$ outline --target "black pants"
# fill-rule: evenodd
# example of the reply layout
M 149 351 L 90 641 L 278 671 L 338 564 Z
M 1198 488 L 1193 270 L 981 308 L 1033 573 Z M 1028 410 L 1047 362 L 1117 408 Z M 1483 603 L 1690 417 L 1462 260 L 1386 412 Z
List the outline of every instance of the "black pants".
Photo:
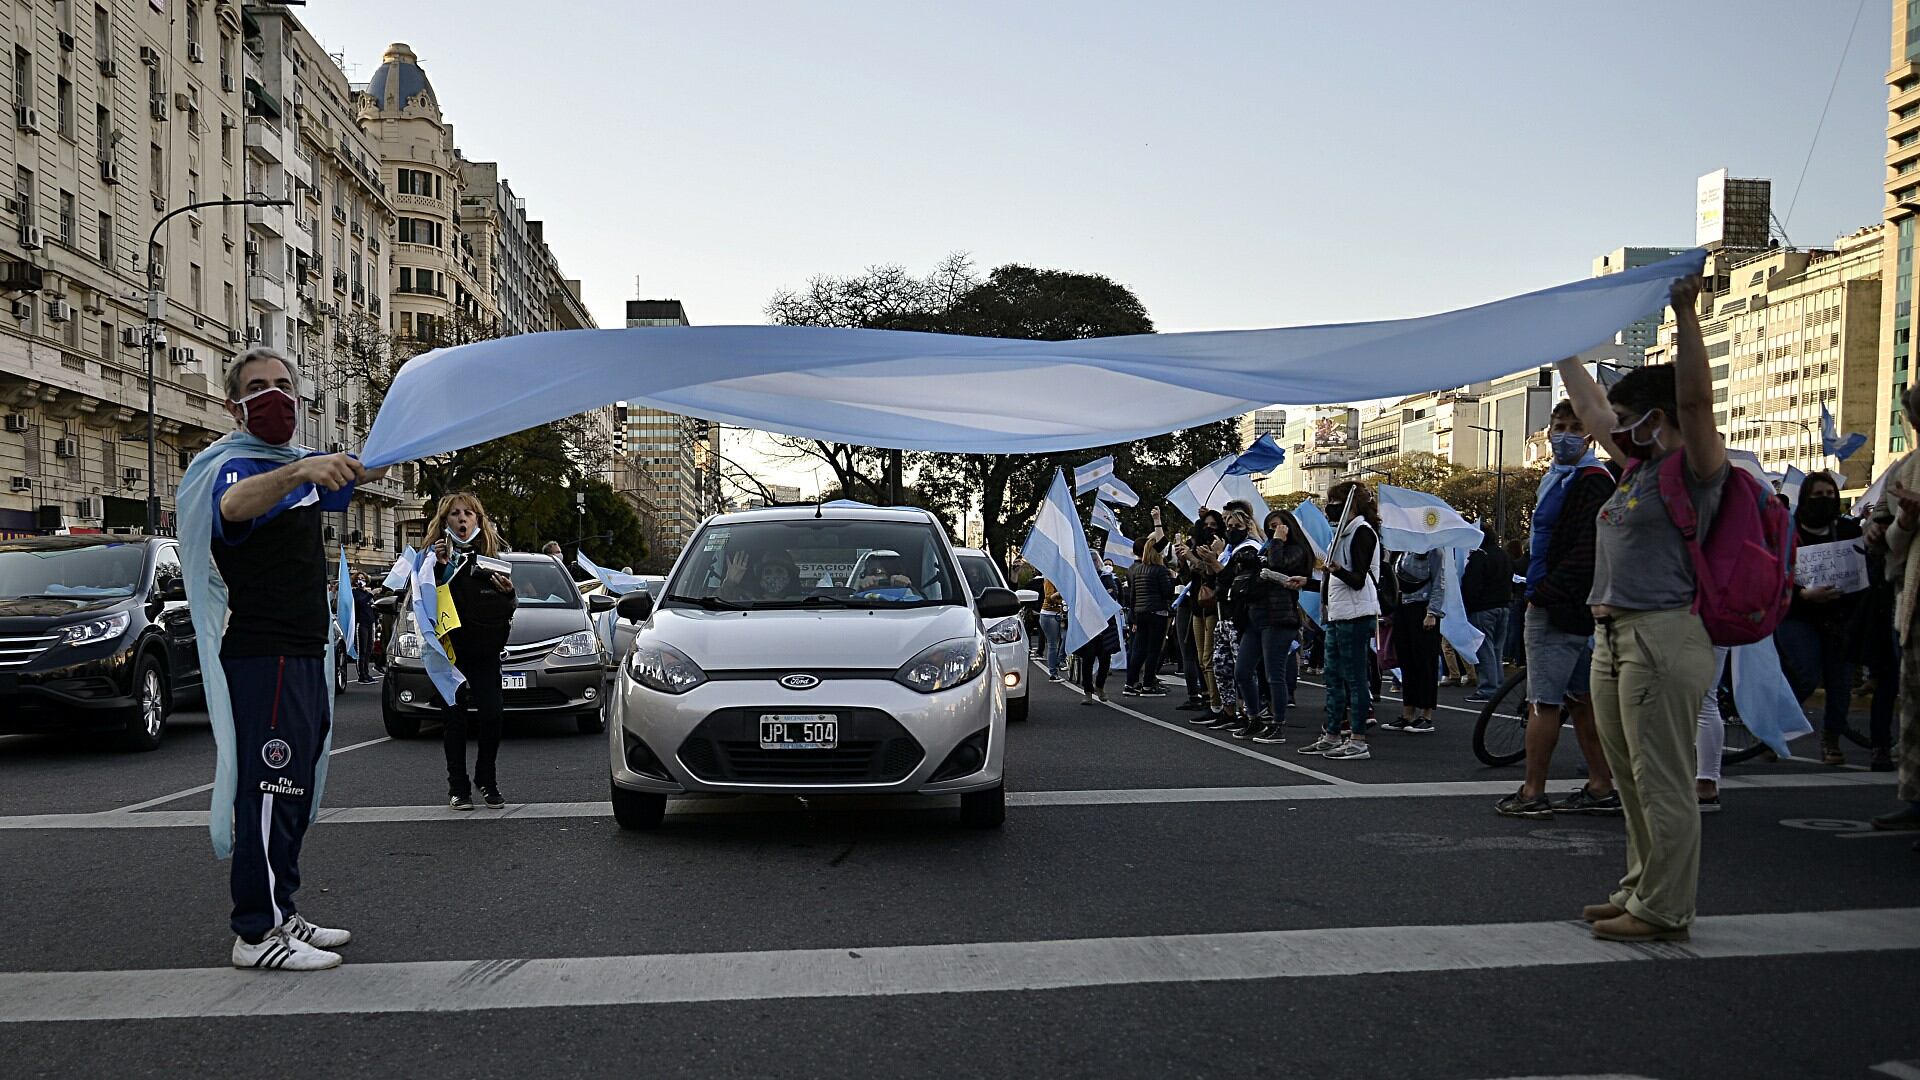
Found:
M 372 618 L 362 619 L 357 618 L 355 623 L 357 660 L 357 677 L 361 682 L 369 681 L 369 669 L 374 643 L 374 630 Z
M 1103 690 L 1111 668 L 1111 655 L 1098 647 L 1097 643 L 1090 643 L 1074 653 L 1081 660 L 1079 667 L 1082 692 L 1090 693 L 1096 690 Z
M 1133 647 L 1129 654 L 1127 685 L 1139 688 L 1159 685 L 1158 673 L 1161 655 L 1168 629 L 1168 616 L 1158 613 L 1140 612 L 1133 615 L 1135 629 Z
M 1429 629 L 1423 624 L 1428 612 L 1426 601 L 1404 601 L 1393 611 L 1393 648 L 1400 667 L 1404 703 L 1415 710 L 1431 710 L 1437 706 L 1437 691 L 1440 656 L 1440 636 L 1437 629 Z
M 502 730 L 503 696 L 498 647 L 491 649 L 475 646 L 461 638 L 456 630 L 454 641 L 458 667 L 467 680 L 457 694 L 455 704 L 446 711 L 443 738 L 450 795 L 471 796 L 472 790 L 466 769 L 466 743 L 470 727 L 478 743 L 478 752 L 471 783 L 489 789 L 497 788 L 496 761 Z
M 253 944 L 295 914 L 293 897 L 300 884 L 298 857 L 311 816 L 315 770 L 323 755 L 330 724 L 332 680 L 322 657 L 268 657 L 225 657 L 222 662 L 231 700 L 236 740 L 237 782 L 234 803 L 234 841 L 230 875 L 233 931 Z

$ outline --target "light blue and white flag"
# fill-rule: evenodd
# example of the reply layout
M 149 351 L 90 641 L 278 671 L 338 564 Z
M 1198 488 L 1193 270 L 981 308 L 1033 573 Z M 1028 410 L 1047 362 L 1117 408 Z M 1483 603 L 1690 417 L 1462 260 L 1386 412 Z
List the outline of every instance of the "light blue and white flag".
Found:
M 576 565 L 600 581 L 611 595 L 619 596 L 645 590 L 645 583 L 638 576 L 615 571 L 598 566 L 586 554 L 583 550 L 577 550 L 575 560 Z
M 416 550 L 409 545 L 404 547 L 403 551 L 395 560 L 382 584 L 385 589 L 396 592 L 405 587 L 410 576 L 416 560 Z
M 1867 441 L 1867 436 L 1857 432 L 1849 433 L 1843 438 L 1838 434 L 1836 420 L 1824 403 L 1821 407 L 1821 434 L 1824 453 L 1843 461 L 1859 450 Z
M 1074 469 L 1074 495 L 1083 495 L 1099 486 L 1101 482 L 1114 476 L 1115 460 L 1111 454 L 1083 464 Z
M 350 580 L 350 573 L 344 544 L 341 544 L 336 589 L 336 620 L 342 633 L 347 656 L 351 659 L 358 659 L 355 619 L 357 615 Z
M 1064 471 L 1058 471 L 1045 499 L 1041 504 L 1034 524 L 1021 549 L 1024 557 L 1055 587 L 1066 604 L 1068 621 L 1065 645 L 1069 651 L 1076 650 L 1098 635 L 1119 610 L 1117 602 L 1106 592 L 1088 545 Z
M 1407 552 L 1445 551 L 1440 570 L 1446 577 L 1440 627 L 1442 634 L 1464 655 L 1476 655 L 1484 635 L 1468 620 L 1459 583 L 1461 566 L 1457 551 L 1478 549 L 1483 540 L 1483 532 L 1443 500 L 1431 494 L 1382 484 L 1377 487 L 1382 545 L 1389 550 Z
M 1322 563 L 1326 562 L 1333 540 L 1333 526 L 1318 505 L 1309 499 L 1301 502 L 1292 512 L 1317 561 Z M 1302 610 L 1316 623 L 1321 622 L 1321 596 L 1318 587 L 1300 590 L 1299 601 Z
M 1251 475 L 1267 473 L 1285 461 L 1285 452 L 1270 433 L 1261 436 L 1250 446 L 1235 458 L 1227 470 L 1228 475 Z
M 1792 758 L 1789 741 L 1810 733 L 1813 729 L 1782 668 L 1778 650 L 1771 636 L 1763 641 L 1731 648 L 1731 669 L 1734 698 L 1742 723 L 1782 759 Z
M 1093 527 L 1101 529 L 1110 534 L 1121 534 L 1123 530 L 1111 506 L 1104 501 L 1096 499 L 1091 515 L 1091 523 Z
M 1191 521 L 1197 521 L 1202 507 L 1218 509 L 1230 500 L 1246 501 L 1254 510 L 1256 532 L 1268 512 L 1268 507 L 1251 477 L 1244 475 L 1229 475 L 1228 470 L 1239 455 L 1231 454 L 1216 459 L 1184 480 L 1166 495 L 1166 499 Z
M 1789 465 L 1786 469 L 1779 487 L 1780 493 L 1786 497 L 1790 511 L 1796 509 L 1800 491 L 1806 479 L 1806 474 L 1796 466 Z
M 438 585 L 435 574 L 437 559 L 431 548 L 417 553 L 411 576 L 412 580 L 410 605 L 414 618 L 415 630 L 421 641 L 421 659 L 428 676 L 445 703 L 452 704 L 459 687 L 466 679 L 447 655 L 436 633 L 438 622 Z
M 1104 557 L 1113 564 L 1116 570 L 1124 570 L 1133 566 L 1137 561 L 1133 553 L 1134 541 L 1118 533 L 1109 533 L 1102 549 Z
M 1096 488 L 1100 499 L 1125 507 L 1133 507 L 1139 505 L 1139 497 L 1130 486 L 1116 476 L 1110 476 L 1097 483 Z

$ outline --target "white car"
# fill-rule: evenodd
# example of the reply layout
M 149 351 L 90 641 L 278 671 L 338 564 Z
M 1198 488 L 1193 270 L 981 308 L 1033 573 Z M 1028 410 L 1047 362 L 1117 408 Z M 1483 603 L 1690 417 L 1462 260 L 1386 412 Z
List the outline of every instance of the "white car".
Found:
M 615 817 L 623 829 L 657 828 L 669 797 L 688 794 L 844 794 L 959 795 L 963 822 L 995 828 L 1004 820 L 1003 758 L 1008 705 L 1001 664 L 982 627 L 1019 613 L 1015 594 L 997 587 L 972 593 L 939 520 L 923 509 L 780 506 L 709 518 L 683 551 L 660 594 L 631 594 L 619 600 L 620 617 L 640 624 L 617 674 L 610 712 L 611 793 Z
M 1009 722 L 1022 722 L 1029 716 L 1028 678 L 1030 671 L 1030 647 L 1022 615 L 1017 613 L 1003 618 L 982 618 L 983 628 L 1000 663 L 1002 683 L 1007 695 L 1007 717 Z M 962 548 L 955 551 L 971 591 L 976 597 L 988 589 L 1005 589 L 1009 587 L 999 568 L 988 553 L 980 549 Z M 1036 593 L 1014 594 L 1021 603 L 1037 603 L 1039 598 Z

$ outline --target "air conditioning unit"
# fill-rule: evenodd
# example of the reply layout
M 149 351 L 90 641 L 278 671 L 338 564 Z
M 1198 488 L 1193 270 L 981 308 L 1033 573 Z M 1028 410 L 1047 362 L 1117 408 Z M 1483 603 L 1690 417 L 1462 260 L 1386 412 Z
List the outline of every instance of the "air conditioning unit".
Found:
M 355 545 L 363 545 L 365 542 L 364 534 L 358 530 L 353 530 L 349 536 L 349 541 Z
M 55 322 L 65 322 L 72 319 L 75 310 L 70 304 L 61 299 L 53 299 L 48 301 L 46 310 L 48 318 Z
M 236 90 L 236 82 L 231 72 L 222 74 L 220 81 L 222 92 L 231 93 Z
M 173 96 L 173 101 L 175 109 L 185 111 L 189 109 L 191 102 L 189 96 L 183 92 L 175 92 Z
M 22 224 L 19 231 L 19 240 L 21 248 L 29 250 L 38 250 L 44 247 L 44 235 L 39 228 L 30 224 Z
M 36 135 L 40 134 L 40 118 L 36 109 L 28 106 L 17 106 L 16 111 L 16 125 L 22 131 Z
M 130 485 L 137 483 L 143 478 L 143 472 L 140 468 L 128 467 L 122 470 L 123 482 Z
M 110 185 L 120 184 L 120 174 L 117 161 L 112 159 L 100 159 L 99 164 L 100 174 L 103 182 Z
M 28 417 L 23 414 L 14 413 L 6 415 L 4 423 L 5 431 L 9 433 L 24 433 L 30 426 Z
M 178 346 L 168 347 L 168 359 L 170 363 L 179 366 L 192 365 L 196 360 L 194 350 L 190 347 Z
M 258 242 L 249 238 L 245 243 L 244 248 L 245 255 L 251 257 L 260 255 L 260 247 Z
M 204 53 L 204 49 L 201 43 L 195 42 L 189 42 L 187 53 L 189 62 L 197 64 L 204 63 L 205 59 Z
M 154 193 L 152 197 L 153 206 L 156 211 L 166 211 L 166 200 L 164 194 L 158 193 Z
M 75 507 L 78 518 L 102 518 L 104 513 L 103 498 L 97 495 L 89 495 L 76 500 Z
M 248 327 L 246 334 L 246 340 L 250 343 L 259 344 L 263 339 L 263 335 L 261 330 L 258 326 Z
M 121 329 L 120 340 L 122 346 L 130 348 L 137 348 L 144 345 L 143 331 L 137 327 L 126 327 Z
M 142 64 L 149 66 L 158 66 L 160 62 L 160 54 L 156 49 L 150 46 L 142 45 L 139 50 L 139 54 Z
M 29 477 L 16 475 L 11 477 L 10 486 L 10 490 L 14 492 L 23 492 L 30 491 L 33 483 Z
M 73 458 L 79 456 L 78 438 L 68 436 L 56 440 L 55 448 L 57 457 L 62 458 Z
M 104 57 L 99 60 L 98 66 L 101 75 L 106 78 L 117 78 L 117 64 L 112 58 Z
M 11 304 L 11 315 L 17 320 L 24 321 L 31 318 L 32 310 L 30 302 L 23 300 L 14 300 Z
M 169 120 L 169 112 L 164 94 L 160 93 L 155 93 L 150 96 L 150 113 L 153 119 L 160 122 L 165 122 Z
M 246 341 L 246 337 L 238 330 L 229 330 L 227 337 L 230 345 L 236 347 L 242 344 Z
M 258 105 L 258 100 L 256 94 L 250 90 L 243 93 L 243 108 L 250 114 L 256 112 Z
M 59 32 L 58 36 L 60 48 L 64 51 L 70 52 L 75 50 L 75 38 L 73 34 L 64 30 Z
M 331 317 L 337 314 L 337 307 L 331 303 L 321 303 L 316 306 L 317 313 L 324 317 Z

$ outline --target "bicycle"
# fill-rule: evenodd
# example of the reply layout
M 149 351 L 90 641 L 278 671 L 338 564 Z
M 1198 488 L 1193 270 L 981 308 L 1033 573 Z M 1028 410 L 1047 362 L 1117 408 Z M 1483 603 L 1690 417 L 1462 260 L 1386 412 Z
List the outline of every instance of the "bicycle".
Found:
M 1505 680 L 1491 701 L 1483 706 L 1474 728 L 1473 747 L 1476 757 L 1488 766 L 1499 767 L 1515 764 L 1525 758 L 1525 731 L 1530 712 L 1526 698 L 1526 670 L 1523 666 Z M 1723 765 L 1743 762 L 1767 751 L 1767 747 L 1740 719 L 1733 697 L 1730 672 L 1717 689 L 1725 732 L 1725 742 L 1722 754 Z M 1559 721 L 1565 724 L 1570 716 L 1563 705 Z

